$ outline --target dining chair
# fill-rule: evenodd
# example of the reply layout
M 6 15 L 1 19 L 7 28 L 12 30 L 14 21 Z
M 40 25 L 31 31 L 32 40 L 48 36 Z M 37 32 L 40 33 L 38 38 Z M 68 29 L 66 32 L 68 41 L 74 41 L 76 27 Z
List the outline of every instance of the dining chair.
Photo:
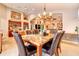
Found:
M 21 35 L 15 32 L 12 32 L 13 35 L 15 40 L 16 40 L 16 41 L 18 48 L 19 52 L 19 56 L 29 56 L 34 54 L 35 52 L 36 54 L 36 47 L 30 44 L 31 45 L 25 46 L 23 41 Z
M 53 38 L 51 38 L 52 40 L 45 44 L 43 47 L 43 52 L 44 52 L 50 55 L 51 56 L 55 54 L 57 57 L 59 55 L 57 50 L 57 46 L 59 41 L 59 39 L 61 35 L 60 34 L 62 33 L 58 32 L 56 33 L 55 34 Z M 50 45 L 48 43 L 52 43 Z
M 61 53 L 61 40 L 65 32 L 66 31 L 61 31 L 61 37 L 60 35 L 59 41 L 57 47 L 57 51 Z
M 34 29 L 33 32 L 33 34 L 39 34 L 39 30 L 38 29 Z
M 27 36 L 28 34 L 32 34 L 32 31 L 31 30 L 27 30 L 26 32 Z

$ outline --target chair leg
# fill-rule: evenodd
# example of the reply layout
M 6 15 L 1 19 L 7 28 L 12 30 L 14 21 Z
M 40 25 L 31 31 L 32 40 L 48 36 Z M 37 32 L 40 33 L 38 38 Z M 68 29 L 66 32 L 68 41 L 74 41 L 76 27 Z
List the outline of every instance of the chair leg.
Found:
M 61 46 L 60 44 L 57 48 L 60 53 L 63 52 L 61 50 Z
M 0 53 L 1 55 L 2 52 L 2 47 Z
M 61 47 L 58 48 L 60 52 L 61 54 Z
M 60 46 L 56 49 L 58 49 L 59 53 L 63 52 L 61 50 L 61 46 Z
M 1 51 L 0 53 L 1 55 Z
M 58 47 L 55 51 L 55 56 L 59 56 Z

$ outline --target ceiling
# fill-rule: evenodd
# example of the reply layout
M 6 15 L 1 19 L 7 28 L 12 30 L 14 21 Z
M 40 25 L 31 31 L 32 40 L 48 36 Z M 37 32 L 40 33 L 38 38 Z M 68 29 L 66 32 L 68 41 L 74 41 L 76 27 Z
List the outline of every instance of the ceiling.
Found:
M 44 4 L 42 3 L 4 3 L 2 4 L 10 8 L 16 9 L 25 13 L 29 14 L 33 14 L 34 13 L 35 14 L 43 12 L 44 6 Z M 50 12 L 52 12 L 54 10 L 70 10 L 77 9 L 79 6 L 79 4 L 77 3 L 47 3 L 45 4 L 46 6 L 46 10 Z

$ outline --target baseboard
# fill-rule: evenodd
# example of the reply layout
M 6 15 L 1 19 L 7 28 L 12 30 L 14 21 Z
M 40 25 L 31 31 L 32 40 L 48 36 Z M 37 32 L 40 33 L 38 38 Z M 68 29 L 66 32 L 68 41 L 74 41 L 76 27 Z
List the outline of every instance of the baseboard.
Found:
M 79 42 L 70 41 L 66 40 L 62 40 L 62 43 L 65 43 L 77 46 L 79 46 Z

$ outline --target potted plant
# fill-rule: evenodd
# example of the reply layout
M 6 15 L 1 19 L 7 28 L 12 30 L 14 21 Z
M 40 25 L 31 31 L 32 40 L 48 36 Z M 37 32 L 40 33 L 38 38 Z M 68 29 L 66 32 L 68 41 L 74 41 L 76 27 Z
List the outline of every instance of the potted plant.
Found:
M 77 37 L 78 39 L 78 34 L 79 30 L 78 26 L 76 26 L 75 31 L 77 33 Z

